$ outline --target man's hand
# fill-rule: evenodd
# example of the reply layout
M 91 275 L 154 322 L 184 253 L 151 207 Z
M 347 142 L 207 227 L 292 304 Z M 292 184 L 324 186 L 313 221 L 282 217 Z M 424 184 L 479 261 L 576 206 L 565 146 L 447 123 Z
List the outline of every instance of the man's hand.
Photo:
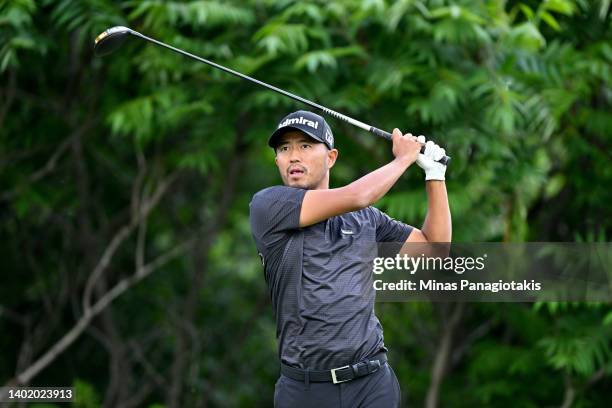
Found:
M 425 180 L 438 180 L 445 181 L 445 176 L 446 166 L 436 161 L 440 159 L 445 155 L 445 150 L 432 141 L 427 141 L 423 135 L 417 137 L 418 145 L 425 144 L 425 150 L 424 154 L 419 154 L 416 161 L 418 166 L 422 168 L 425 172 Z
M 409 133 L 403 136 L 402 133 L 399 129 L 395 128 L 392 135 L 393 148 L 392 150 L 395 158 L 402 161 L 408 166 L 417 161 L 421 147 L 421 144 L 417 140 L 417 138 Z

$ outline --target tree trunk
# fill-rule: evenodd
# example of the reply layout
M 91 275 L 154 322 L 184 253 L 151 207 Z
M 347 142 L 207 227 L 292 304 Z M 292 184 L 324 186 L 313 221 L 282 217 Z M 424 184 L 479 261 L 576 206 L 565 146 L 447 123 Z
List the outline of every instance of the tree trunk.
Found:
M 441 336 L 439 346 L 433 363 L 431 378 L 431 383 L 426 397 L 425 408 L 436 408 L 439 403 L 439 396 L 440 390 L 450 358 L 454 332 L 463 315 L 464 303 L 455 303 L 453 304 L 441 304 L 443 312 Z M 449 309 L 452 314 L 447 321 L 444 317 Z
M 171 408 L 176 408 L 187 405 L 180 397 L 186 394 L 183 391 L 185 382 L 195 382 L 197 378 L 186 378 L 188 373 L 199 375 L 199 370 L 192 368 L 199 363 L 199 353 L 195 352 L 200 348 L 196 346 L 198 333 L 196 318 L 199 297 L 203 284 L 209 250 L 217 236 L 224 226 L 227 216 L 228 209 L 234 197 L 238 177 L 248 145 L 243 142 L 243 136 L 247 130 L 246 126 L 249 122 L 245 115 L 239 115 L 236 125 L 236 138 L 225 178 L 214 218 L 210 220 L 210 225 L 194 247 L 193 256 L 193 277 L 181 315 L 185 318 L 178 325 L 178 339 L 175 345 L 175 356 L 171 371 L 172 375 L 172 381 L 169 391 L 167 405 Z M 207 401 L 203 398 L 198 405 L 205 406 Z M 198 394 L 202 394 L 201 389 Z

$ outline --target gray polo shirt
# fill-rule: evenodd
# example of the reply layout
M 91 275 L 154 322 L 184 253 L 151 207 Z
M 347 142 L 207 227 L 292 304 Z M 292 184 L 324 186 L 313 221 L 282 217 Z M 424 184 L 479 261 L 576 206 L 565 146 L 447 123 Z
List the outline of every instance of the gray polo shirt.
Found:
M 306 190 L 285 186 L 273 186 L 260 191 L 254 195 L 250 205 L 250 220 L 253 237 L 262 262 L 276 320 L 280 359 L 283 363 L 300 368 L 329 369 L 353 363 L 370 356 L 381 350 L 385 351 L 382 327 L 374 312 L 375 291 L 372 285 L 372 261 L 377 255 L 377 242 L 405 242 L 413 227 L 391 218 L 379 210 L 371 206 L 361 210 L 343 214 L 304 228 L 299 228 L 301 206 Z

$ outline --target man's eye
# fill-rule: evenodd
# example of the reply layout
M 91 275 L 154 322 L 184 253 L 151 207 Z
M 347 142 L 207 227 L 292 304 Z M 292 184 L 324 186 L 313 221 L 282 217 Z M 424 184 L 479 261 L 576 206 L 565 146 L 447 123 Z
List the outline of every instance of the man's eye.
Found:
M 309 144 L 303 144 L 302 147 L 304 148 L 308 148 L 312 146 Z

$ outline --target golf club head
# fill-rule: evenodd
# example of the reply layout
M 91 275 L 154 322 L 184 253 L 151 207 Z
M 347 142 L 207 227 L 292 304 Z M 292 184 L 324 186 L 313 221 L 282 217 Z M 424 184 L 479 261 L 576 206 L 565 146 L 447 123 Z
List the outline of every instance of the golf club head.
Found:
M 97 36 L 95 40 L 94 49 L 95 55 L 99 56 L 103 56 L 111 53 L 120 47 L 125 40 L 133 31 L 127 27 L 121 26 L 116 26 L 106 30 Z

